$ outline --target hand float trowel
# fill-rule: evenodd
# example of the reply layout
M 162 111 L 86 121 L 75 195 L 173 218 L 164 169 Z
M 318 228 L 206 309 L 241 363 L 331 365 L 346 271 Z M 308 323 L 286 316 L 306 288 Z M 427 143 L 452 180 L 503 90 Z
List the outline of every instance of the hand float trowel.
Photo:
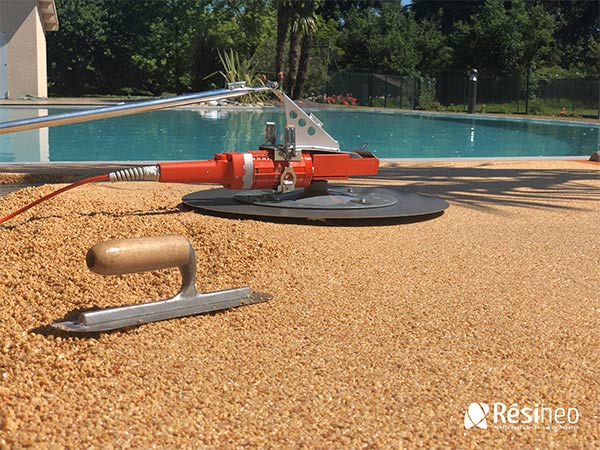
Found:
M 272 295 L 254 292 L 248 287 L 244 287 L 199 294 L 196 288 L 196 261 L 194 251 L 188 240 L 179 235 L 165 235 L 167 236 L 147 237 L 107 241 L 96 245 L 89 250 L 86 257 L 86 262 L 89 269 L 101 275 L 118 275 L 178 267 L 182 277 L 182 285 L 180 291 L 174 296 L 167 299 L 132 305 L 86 311 L 80 313 L 76 320 L 66 320 L 53 323 L 52 327 L 64 331 L 86 333 L 114 330 L 152 322 L 217 311 L 270 300 Z

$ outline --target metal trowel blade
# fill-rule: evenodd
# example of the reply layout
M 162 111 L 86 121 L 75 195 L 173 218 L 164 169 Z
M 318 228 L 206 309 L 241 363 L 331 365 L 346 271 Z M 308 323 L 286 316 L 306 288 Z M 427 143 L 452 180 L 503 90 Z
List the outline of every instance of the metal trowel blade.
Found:
M 52 323 L 51 326 L 57 330 L 78 333 L 91 333 L 115 330 L 141 325 L 147 323 L 218 311 L 268 301 L 274 297 L 269 294 L 250 291 L 249 288 L 239 288 L 202 294 L 198 294 L 195 298 L 183 298 L 175 297 L 170 299 L 132 305 L 81 312 L 76 320 L 65 320 Z

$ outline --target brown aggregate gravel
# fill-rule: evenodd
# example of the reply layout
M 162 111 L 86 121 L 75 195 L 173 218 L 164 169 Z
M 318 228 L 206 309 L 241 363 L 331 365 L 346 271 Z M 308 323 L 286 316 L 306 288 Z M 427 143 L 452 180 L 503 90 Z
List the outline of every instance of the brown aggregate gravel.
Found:
M 216 447 L 289 448 L 336 448 L 461 447 L 591 448 L 600 446 L 600 166 L 563 161 L 389 163 L 377 176 L 362 183 L 398 185 L 403 190 L 441 196 L 452 205 L 443 216 L 430 221 L 389 226 L 349 227 L 299 225 L 223 219 L 177 210 L 180 197 L 198 186 L 121 183 L 88 185 L 60 196 L 0 226 L 0 447 L 191 448 Z M 46 325 L 76 309 L 120 305 L 168 297 L 177 291 L 180 281 L 177 270 L 102 278 L 85 268 L 86 249 L 107 239 L 179 233 L 192 241 L 198 260 L 199 289 L 206 291 L 247 285 L 275 296 L 272 301 L 215 314 L 178 319 L 87 338 L 48 334 Z M 470 402 L 577 407 L 581 418 L 573 429 L 494 429 L 464 429 L 463 417 Z M 47 185 L 23 189 L 0 198 L 1 216 L 58 187 Z

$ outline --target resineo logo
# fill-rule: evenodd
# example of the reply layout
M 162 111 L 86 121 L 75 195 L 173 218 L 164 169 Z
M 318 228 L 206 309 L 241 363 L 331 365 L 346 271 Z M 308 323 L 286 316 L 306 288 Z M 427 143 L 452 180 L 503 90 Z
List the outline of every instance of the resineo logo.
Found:
M 488 417 L 491 408 L 488 404 L 479 402 L 470 404 L 465 413 L 464 420 L 464 427 L 468 430 L 475 427 L 483 429 L 488 429 L 488 418 L 493 422 L 492 427 L 497 429 L 508 428 L 572 428 L 578 423 L 580 416 L 577 408 L 556 408 L 541 406 L 536 404 L 532 407 L 520 407 L 516 403 L 509 406 L 501 402 L 497 402 L 493 403 L 491 417 Z
M 489 406 L 485 403 L 471 403 L 466 411 L 464 419 L 464 423 L 465 429 L 470 429 L 474 427 L 482 428 L 483 429 L 487 429 L 487 424 L 486 417 L 489 411 Z

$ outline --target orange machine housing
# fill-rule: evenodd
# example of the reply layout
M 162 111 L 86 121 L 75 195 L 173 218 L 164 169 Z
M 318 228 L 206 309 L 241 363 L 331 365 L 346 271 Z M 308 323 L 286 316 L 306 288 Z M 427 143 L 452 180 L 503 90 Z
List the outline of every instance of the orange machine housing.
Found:
M 344 152 L 334 153 L 303 152 L 300 160 L 296 161 L 275 160 L 273 156 L 274 150 L 253 150 L 245 153 L 229 152 L 217 154 L 210 160 L 184 162 L 160 163 L 160 182 L 181 183 L 220 184 L 229 189 L 274 189 L 280 184 L 282 174 L 287 167 L 292 168 L 296 177 L 295 186 L 299 188 L 309 186 L 313 180 L 344 180 L 350 176 L 373 175 L 378 174 L 379 160 L 372 156 L 366 157 L 357 153 L 348 153 Z

